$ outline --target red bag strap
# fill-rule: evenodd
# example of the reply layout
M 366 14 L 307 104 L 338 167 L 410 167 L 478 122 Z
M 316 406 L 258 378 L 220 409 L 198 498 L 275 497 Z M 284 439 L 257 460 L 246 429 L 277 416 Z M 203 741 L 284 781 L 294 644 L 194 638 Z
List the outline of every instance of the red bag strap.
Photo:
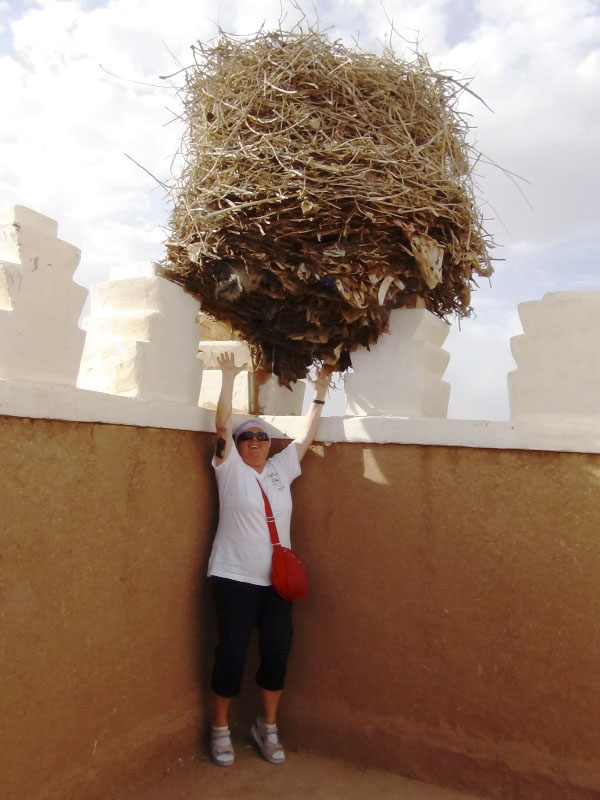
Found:
M 280 545 L 279 537 L 272 510 L 269 500 L 257 477 L 257 481 L 263 497 L 268 528 L 271 541 L 273 547 Z

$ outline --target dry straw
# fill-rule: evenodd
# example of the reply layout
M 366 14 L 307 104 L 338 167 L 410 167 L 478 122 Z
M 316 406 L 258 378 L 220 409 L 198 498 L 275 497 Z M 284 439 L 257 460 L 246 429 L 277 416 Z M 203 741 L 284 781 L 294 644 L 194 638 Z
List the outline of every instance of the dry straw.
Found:
M 200 299 L 202 310 L 229 325 L 251 345 L 256 367 L 276 373 L 283 384 L 303 377 L 312 363 L 326 363 L 347 369 L 353 349 L 374 343 L 387 328 L 390 309 L 414 306 L 419 297 L 433 314 L 465 316 L 470 312 L 470 290 L 476 275 L 490 276 L 489 240 L 475 202 L 471 174 L 476 155 L 467 142 L 469 127 L 456 107 L 462 85 L 434 71 L 420 54 L 408 63 L 387 50 L 380 56 L 345 47 L 316 29 L 290 31 L 262 32 L 244 41 L 222 33 L 214 43 L 194 45 L 195 63 L 185 71 L 185 84 L 181 91 L 187 128 L 182 145 L 183 168 L 172 189 L 173 205 L 164 274 Z

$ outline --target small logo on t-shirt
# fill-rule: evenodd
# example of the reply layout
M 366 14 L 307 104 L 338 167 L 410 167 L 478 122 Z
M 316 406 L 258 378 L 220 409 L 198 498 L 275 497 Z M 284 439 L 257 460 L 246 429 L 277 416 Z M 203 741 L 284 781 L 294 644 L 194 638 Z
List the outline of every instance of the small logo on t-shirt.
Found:
M 270 481 L 274 488 L 280 491 L 284 491 L 285 488 L 278 474 L 274 469 L 270 469 L 265 475 L 265 478 Z

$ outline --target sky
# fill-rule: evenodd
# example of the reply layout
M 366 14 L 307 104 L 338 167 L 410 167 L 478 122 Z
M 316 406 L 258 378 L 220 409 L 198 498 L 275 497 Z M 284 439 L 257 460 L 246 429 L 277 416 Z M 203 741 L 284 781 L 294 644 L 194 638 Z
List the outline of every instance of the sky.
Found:
M 473 293 L 473 317 L 451 325 L 444 347 L 452 356 L 444 377 L 451 385 L 449 418 L 500 420 L 509 418 L 506 373 L 516 368 L 510 349 L 510 337 L 522 334 L 517 305 L 556 291 L 600 290 L 600 0 L 400 0 L 315 0 L 304 6 L 308 18 L 351 46 L 357 38 L 362 48 L 378 53 L 394 27 L 393 44 L 401 57 L 405 41 L 417 41 L 434 68 L 466 81 L 485 104 L 464 92 L 459 109 L 471 117 L 473 144 L 483 155 L 476 168 L 477 189 L 488 230 L 497 244 L 493 251 L 496 273 Z M 170 203 L 164 189 L 132 159 L 161 181 L 169 182 L 182 133 L 176 79 L 160 80 L 189 64 L 192 43 L 212 39 L 219 28 L 231 33 L 250 34 L 261 27 L 291 26 L 299 13 L 294 5 L 267 0 L 207 2 L 199 0 L 0 0 L 0 206 L 24 205 L 59 221 L 59 237 L 83 249 L 75 280 L 86 287 L 107 279 L 113 267 L 163 258 Z

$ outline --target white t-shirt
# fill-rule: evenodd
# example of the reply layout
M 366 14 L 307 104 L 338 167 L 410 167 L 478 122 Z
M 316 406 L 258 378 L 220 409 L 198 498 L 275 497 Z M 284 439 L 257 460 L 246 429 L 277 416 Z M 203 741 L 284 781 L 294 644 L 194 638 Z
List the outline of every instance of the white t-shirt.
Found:
M 270 585 L 272 547 L 267 526 L 264 502 L 257 479 L 265 492 L 271 505 L 280 541 L 283 546 L 290 547 L 290 526 L 292 506 L 290 484 L 301 472 L 296 446 L 292 443 L 279 453 L 268 459 L 261 474 L 245 463 L 234 446 L 225 460 L 219 464 L 213 459 L 219 493 L 220 508 L 219 521 L 208 566 L 208 575 L 223 577 L 263 586 Z

